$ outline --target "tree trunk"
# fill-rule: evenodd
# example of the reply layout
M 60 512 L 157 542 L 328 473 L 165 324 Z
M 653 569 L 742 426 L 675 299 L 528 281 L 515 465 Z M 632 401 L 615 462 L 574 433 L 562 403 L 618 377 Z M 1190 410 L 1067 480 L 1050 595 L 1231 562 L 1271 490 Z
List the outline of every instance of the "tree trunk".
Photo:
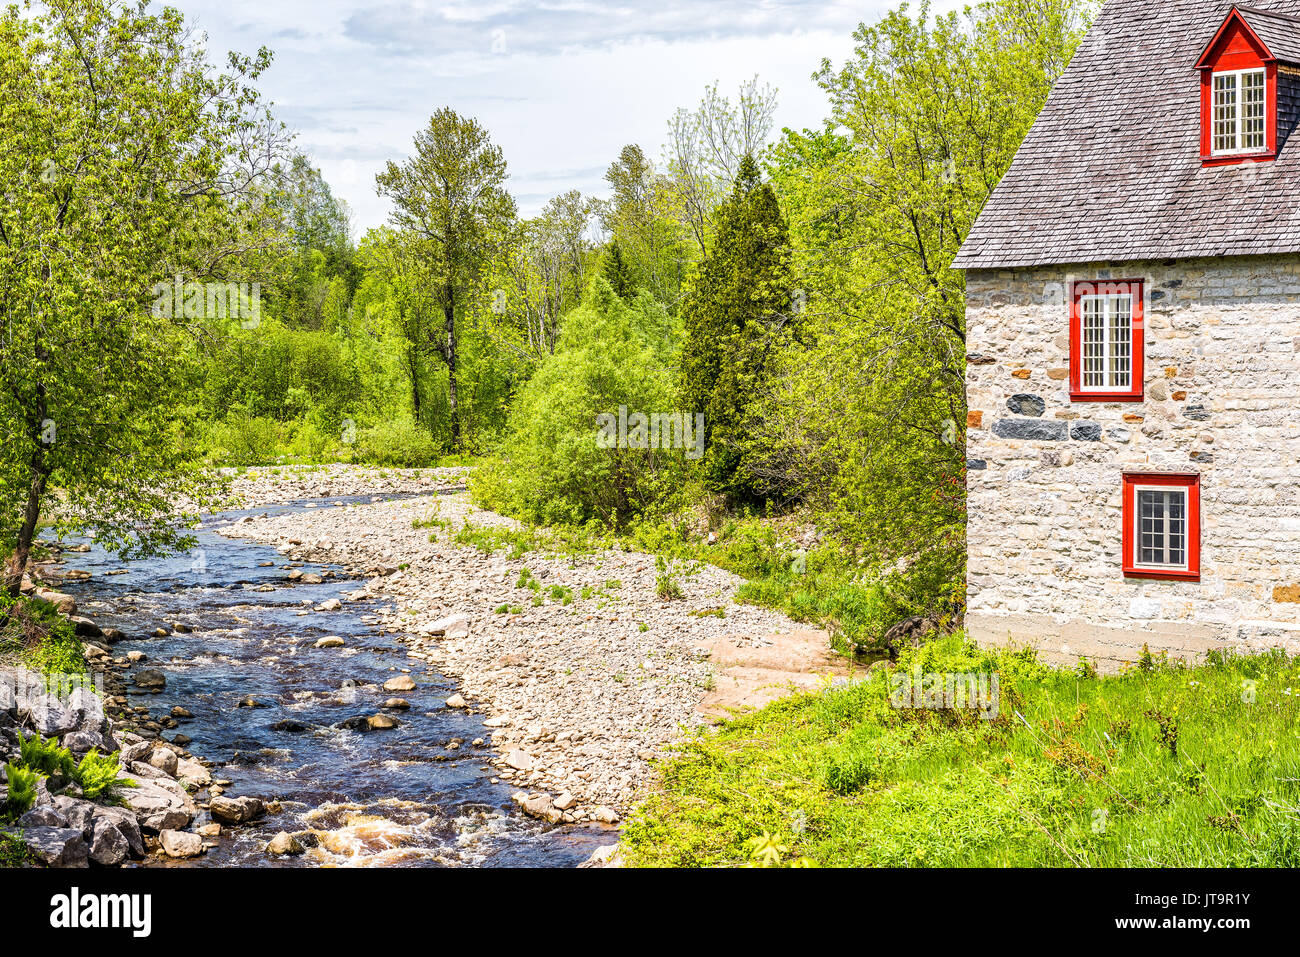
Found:
M 408 349 L 408 359 L 410 366 L 413 414 L 414 420 L 417 426 L 421 423 L 421 399 L 419 379 L 419 359 L 416 349 L 413 347 Z
M 15 548 L 5 580 L 5 593 L 12 598 L 20 594 L 22 581 L 30 555 L 40 514 L 41 504 L 46 491 L 49 475 L 49 469 L 46 459 L 46 451 L 37 432 L 37 443 L 32 453 L 29 492 Z
M 458 408 L 457 379 L 457 349 L 455 337 L 455 288 L 449 283 L 445 288 L 444 307 L 445 329 L 445 340 L 443 352 L 449 370 L 449 404 L 452 450 L 459 451 L 461 443 L 461 431 Z

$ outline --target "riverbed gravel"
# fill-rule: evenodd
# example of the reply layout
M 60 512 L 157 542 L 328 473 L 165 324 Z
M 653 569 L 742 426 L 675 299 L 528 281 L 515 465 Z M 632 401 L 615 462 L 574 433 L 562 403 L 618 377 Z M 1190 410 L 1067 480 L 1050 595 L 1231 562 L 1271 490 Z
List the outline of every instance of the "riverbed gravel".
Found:
M 707 564 L 674 571 L 682 597 L 666 599 L 657 594 L 655 557 L 617 549 L 570 555 L 539 548 L 512 555 L 511 549 L 489 550 L 454 541 L 464 523 L 483 528 L 516 529 L 516 522 L 474 506 L 465 492 L 247 519 L 221 533 L 274 545 L 288 562 L 338 563 L 367 578 L 349 600 L 377 601 L 372 623 L 402 640 L 412 661 L 395 662 L 395 672 L 410 667 L 418 688 L 402 693 L 417 707 L 468 707 L 484 715 L 499 776 L 520 789 L 515 798 L 528 813 L 554 821 L 618 821 L 650 781 L 652 759 L 706 720 L 698 707 L 718 679 L 711 646 L 759 647 L 799 627 L 777 612 L 733 602 L 741 578 Z M 463 482 L 464 470 L 402 473 L 400 489 L 385 488 L 378 473 L 348 469 L 243 478 L 242 493 L 261 504 L 290 499 L 451 488 Z M 444 701 L 420 700 L 421 665 L 461 680 L 460 694 Z M 331 612 L 317 609 L 309 620 L 318 625 Z

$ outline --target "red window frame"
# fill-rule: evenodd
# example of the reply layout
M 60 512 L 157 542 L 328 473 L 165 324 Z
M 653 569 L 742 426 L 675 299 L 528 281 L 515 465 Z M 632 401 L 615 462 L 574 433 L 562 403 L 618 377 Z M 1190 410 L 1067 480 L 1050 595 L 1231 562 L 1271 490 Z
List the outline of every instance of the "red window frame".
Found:
M 1079 280 L 1072 284 L 1069 330 L 1070 346 L 1069 366 L 1070 376 L 1070 396 L 1072 401 L 1121 402 L 1141 402 L 1144 397 L 1144 280 L 1138 279 L 1121 280 Z M 1131 296 L 1131 366 L 1130 387 L 1125 391 L 1089 389 L 1083 386 L 1082 335 L 1082 300 L 1086 295 L 1126 295 Z
M 1193 473 L 1159 473 L 1125 472 L 1123 476 L 1123 501 L 1122 564 L 1124 577 L 1195 581 L 1200 581 L 1201 522 L 1200 513 L 1200 475 Z M 1138 565 L 1136 561 L 1138 539 L 1136 523 L 1138 519 L 1136 506 L 1137 490 L 1142 487 L 1181 487 L 1186 489 L 1186 568 L 1163 568 Z
M 1201 133 L 1200 150 L 1203 167 L 1275 160 L 1277 155 L 1277 59 L 1247 22 L 1244 16 L 1234 7 L 1228 14 L 1195 66 L 1200 72 Z M 1212 121 L 1213 77 L 1214 73 L 1263 69 L 1265 73 L 1265 149 L 1251 153 L 1214 154 Z

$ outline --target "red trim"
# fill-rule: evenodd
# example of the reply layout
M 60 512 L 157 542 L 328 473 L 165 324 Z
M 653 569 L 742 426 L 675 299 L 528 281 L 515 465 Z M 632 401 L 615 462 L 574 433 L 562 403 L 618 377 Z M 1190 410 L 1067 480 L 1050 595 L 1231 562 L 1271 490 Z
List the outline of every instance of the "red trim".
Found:
M 1200 493 L 1200 474 L 1123 473 L 1122 534 L 1122 569 L 1125 577 L 1191 581 L 1199 581 L 1201 577 L 1200 558 L 1201 542 Z M 1136 534 L 1136 489 L 1140 486 L 1165 486 L 1186 488 L 1187 566 L 1185 570 L 1163 570 L 1137 566 L 1135 562 Z
M 1248 23 L 1235 5 L 1230 10 L 1210 42 L 1204 49 L 1195 66 L 1199 70 L 1210 68 L 1232 69 L 1237 67 L 1219 66 L 1211 55 L 1223 40 L 1225 46 L 1231 46 L 1233 38 L 1225 38 L 1224 34 L 1234 22 L 1246 35 L 1246 42 L 1250 44 L 1262 59 L 1271 60 L 1276 59 L 1267 46 Z M 1232 52 L 1241 52 L 1239 46 Z
M 1140 279 L 1123 280 L 1076 280 L 1072 286 L 1069 327 L 1070 345 L 1070 396 L 1072 401 L 1117 402 L 1141 402 L 1144 397 L 1144 281 Z M 1084 295 L 1110 295 L 1127 294 L 1132 297 L 1131 316 L 1131 343 L 1132 347 L 1130 389 L 1122 392 L 1085 389 L 1082 384 L 1082 321 L 1080 303 Z
M 1277 155 L 1277 59 L 1247 22 L 1243 14 L 1233 6 L 1195 66 L 1201 72 L 1200 85 L 1201 129 L 1200 150 L 1203 167 L 1230 165 L 1274 160 Z M 1212 140 L 1212 77 L 1215 72 L 1263 68 L 1266 74 L 1265 129 L 1265 150 L 1256 153 L 1214 155 Z

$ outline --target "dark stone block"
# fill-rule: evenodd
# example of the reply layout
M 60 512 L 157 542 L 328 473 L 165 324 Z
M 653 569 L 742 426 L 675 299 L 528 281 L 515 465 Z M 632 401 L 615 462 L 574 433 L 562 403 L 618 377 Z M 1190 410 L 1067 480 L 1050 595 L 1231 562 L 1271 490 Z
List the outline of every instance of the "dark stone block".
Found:
M 986 461 L 978 459 L 967 459 L 966 466 L 969 471 L 985 470 L 987 467 Z
M 998 419 L 993 426 L 994 434 L 1002 438 L 1042 441 L 1065 441 L 1068 436 L 1067 426 L 1064 421 L 1035 419 Z
M 1027 394 L 1018 394 L 1010 397 L 1006 403 L 1009 410 L 1018 415 L 1037 417 L 1043 415 L 1045 408 L 1045 401 L 1039 396 Z
M 1078 441 L 1099 441 L 1102 436 L 1102 430 L 1100 426 L 1094 423 L 1084 422 L 1075 422 L 1071 428 L 1070 433 L 1072 438 Z
M 1187 418 L 1198 421 L 1207 421 L 1210 417 L 1210 412 L 1201 405 L 1187 405 L 1184 409 L 1184 414 Z

